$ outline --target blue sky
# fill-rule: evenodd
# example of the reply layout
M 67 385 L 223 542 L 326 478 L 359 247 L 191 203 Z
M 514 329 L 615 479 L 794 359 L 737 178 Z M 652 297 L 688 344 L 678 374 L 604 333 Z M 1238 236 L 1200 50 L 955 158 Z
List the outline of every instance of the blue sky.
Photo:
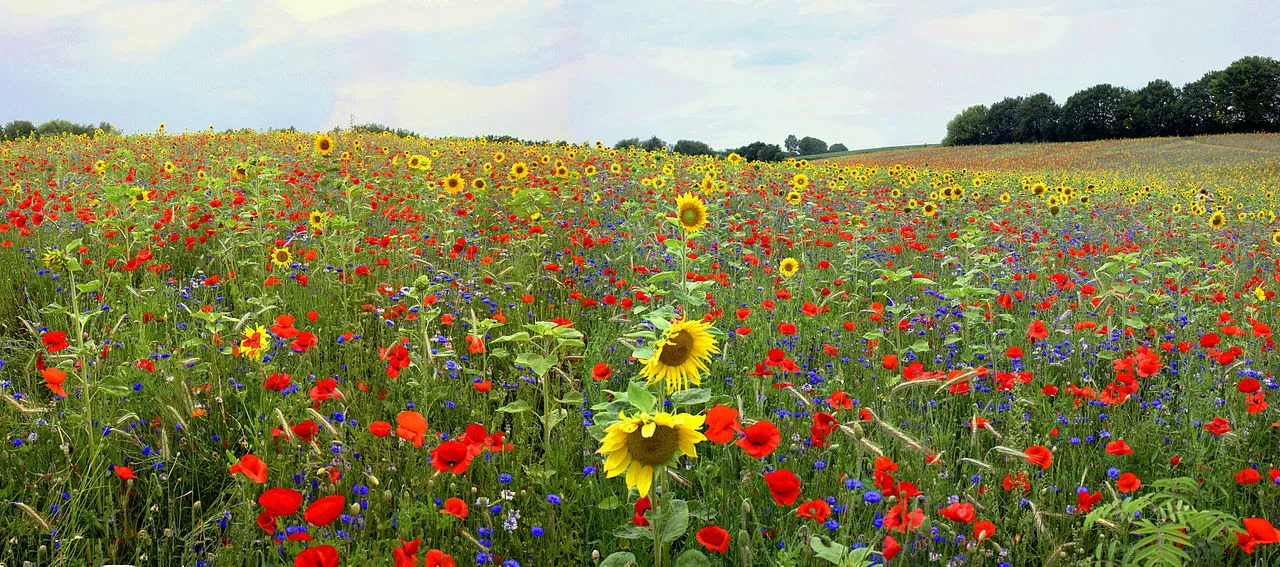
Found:
M 108 121 L 127 131 L 148 131 L 164 121 L 170 130 L 236 127 L 322 129 L 374 121 L 437 136 L 503 133 L 526 138 L 613 141 L 631 136 L 702 140 L 720 149 L 759 140 L 780 144 L 787 134 L 811 135 L 854 148 L 939 141 L 951 116 L 967 106 L 1045 90 L 1061 103 L 1075 91 L 1104 81 L 1137 89 L 1156 77 L 1181 85 L 1247 54 L 1280 57 L 1280 3 L 1265 1 L 906 2 L 815 0 L 630 1 L 582 0 L 321 0 L 136 2 L 124 0 L 0 0 L 0 119 Z

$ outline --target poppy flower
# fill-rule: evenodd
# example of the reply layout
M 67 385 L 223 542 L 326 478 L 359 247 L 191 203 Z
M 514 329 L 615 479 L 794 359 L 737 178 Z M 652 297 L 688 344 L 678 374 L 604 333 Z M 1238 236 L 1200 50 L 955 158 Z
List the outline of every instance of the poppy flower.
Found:
M 783 506 L 790 506 L 799 496 L 801 485 L 799 478 L 792 471 L 785 469 L 779 469 L 763 475 L 771 495 L 776 504 Z
M 974 521 L 975 517 L 975 509 L 973 505 L 968 503 L 954 502 L 939 510 L 939 515 L 953 521 L 963 523 L 969 523 Z
M 331 399 L 342 399 L 342 394 L 337 389 L 337 381 L 333 378 L 326 378 L 317 381 L 316 385 L 309 390 L 308 395 L 313 401 L 319 402 Z
M 1215 333 L 1209 333 L 1200 337 L 1199 344 L 1202 348 L 1212 348 L 1216 346 L 1220 343 L 1220 337 Z
M 129 480 L 137 478 L 130 467 L 119 465 L 113 467 L 114 473 L 122 480 Z
M 1028 342 L 1035 343 L 1040 340 L 1047 338 L 1048 332 L 1047 326 L 1044 321 L 1036 320 L 1030 324 L 1026 334 Z
M 882 553 L 886 561 L 891 561 L 902 549 L 900 544 L 890 535 L 886 535 L 882 543 Z
M 1005 354 L 1006 358 L 1015 359 L 1023 358 L 1024 354 L 1020 346 L 1011 346 L 1006 349 Z
M 271 374 L 263 381 L 262 386 L 264 389 L 276 391 L 282 391 L 290 387 L 291 381 L 291 375 L 289 374 L 276 372 Z
M 314 438 L 319 429 L 318 425 L 312 420 L 306 420 L 291 427 L 292 432 L 304 441 L 311 442 Z
M 1261 473 L 1255 469 L 1247 467 L 1236 473 L 1235 478 L 1236 482 L 1241 485 L 1254 484 L 1258 483 L 1261 479 Z
M 401 438 L 414 443 L 414 446 L 420 448 L 425 441 L 425 433 L 427 429 L 427 423 L 424 417 L 419 413 L 412 411 L 402 411 L 397 416 L 397 423 L 396 434 Z
M 1111 455 L 1122 456 L 1132 454 L 1133 450 L 1129 447 L 1123 439 L 1107 443 L 1106 448 L 1106 452 Z
M 43 334 L 42 339 L 42 344 L 47 348 L 49 353 L 55 353 L 67 349 L 70 345 L 67 339 L 67 333 L 63 331 L 51 331 Z
M 610 378 L 612 374 L 612 368 L 607 363 L 599 362 L 592 367 L 592 376 L 595 380 L 600 381 L 606 380 Z
M 58 368 L 52 367 L 48 367 L 43 370 L 41 374 L 45 381 L 45 385 L 50 391 L 56 395 L 64 398 L 68 397 L 63 386 L 66 379 L 66 372 Z
M 443 472 L 451 472 L 455 474 L 461 474 L 466 472 L 474 455 L 465 444 L 458 441 L 451 440 L 443 443 L 432 450 L 431 463 L 436 470 Z
M 295 337 L 290 343 L 290 347 L 296 352 L 300 353 L 304 353 L 314 347 L 318 343 L 318 339 L 314 334 L 307 331 L 299 331 Z
M 1247 532 L 1235 532 L 1237 539 L 1236 545 L 1240 546 L 1245 553 L 1252 554 L 1256 545 L 1280 543 L 1280 531 L 1265 518 L 1244 518 L 1242 522 Z
M 451 556 L 438 549 L 430 549 L 424 558 L 424 567 L 457 567 Z
M 708 410 L 704 422 L 707 428 L 703 435 L 709 440 L 718 444 L 724 444 L 733 440 L 737 432 L 741 431 L 737 410 L 727 406 L 717 405 Z
M 891 354 L 887 355 L 884 355 L 882 359 L 882 368 L 887 370 L 891 370 L 895 369 L 898 365 L 898 359 L 896 355 Z
M 492 390 L 492 382 L 488 380 L 481 381 L 472 383 L 471 387 L 478 392 L 482 393 L 486 393 Z
M 402 344 L 397 344 L 387 349 L 385 357 L 388 363 L 386 370 L 386 375 L 391 378 L 398 379 L 400 375 L 400 370 L 407 368 L 410 364 L 409 354 L 406 348 Z
M 391 433 L 392 428 L 390 423 L 383 421 L 375 421 L 370 424 L 368 428 L 371 434 L 375 435 L 377 437 L 386 437 Z
M 993 537 L 996 533 L 996 527 L 991 521 L 983 520 L 978 522 L 974 525 L 973 536 L 975 540 L 981 540 Z
M 238 473 L 242 474 L 256 483 L 262 484 L 266 482 L 267 466 L 261 459 L 252 454 L 246 454 L 240 458 L 238 462 L 230 467 L 230 474 L 234 475 Z
M 1219 436 L 1223 435 L 1231 431 L 1230 423 L 1227 419 L 1220 417 L 1215 417 L 1212 422 L 1204 424 L 1204 428 L 1212 434 Z
M 330 545 L 319 545 L 321 546 L 310 547 L 305 549 L 296 556 L 294 562 L 294 567 L 337 567 L 339 560 L 339 555 L 337 549 Z
M 773 424 L 766 420 L 761 420 L 746 428 L 743 432 L 746 435 L 735 443 L 740 447 L 752 458 L 761 459 L 772 453 L 779 444 L 781 439 L 779 429 Z
M 830 516 L 832 511 L 830 505 L 824 500 L 819 499 L 803 503 L 797 508 L 796 517 L 802 517 L 811 518 L 819 523 L 825 522 Z
M 785 322 L 781 323 L 777 326 L 778 332 L 784 335 L 793 335 L 797 332 L 797 328 L 793 323 Z
M 1041 446 L 1032 446 L 1025 449 L 1024 453 L 1028 461 L 1032 464 L 1040 466 L 1043 469 L 1048 469 L 1052 462 L 1053 457 L 1052 453 L 1048 448 Z
M 269 511 L 264 511 L 257 516 L 256 521 L 257 526 L 269 534 L 273 534 L 276 529 L 276 516 Z
M 273 517 L 289 516 L 296 512 L 303 500 L 303 494 L 296 490 L 276 487 L 267 490 L 257 498 L 258 503 Z
M 632 521 L 634 525 L 642 527 L 650 525 L 644 513 L 648 510 L 652 509 L 652 504 L 646 495 L 637 500 L 633 507 L 634 511 Z
M 341 515 L 346 503 L 343 495 L 339 494 L 336 494 L 320 498 L 310 504 L 304 514 L 304 519 L 309 523 L 318 527 L 327 525 L 336 519 Z
M 462 500 L 455 497 L 451 497 L 444 502 L 445 509 L 440 510 L 440 513 L 452 515 L 460 519 L 465 519 L 469 514 L 469 509 L 467 504 Z
M 1139 489 L 1142 484 L 1141 480 L 1134 474 L 1130 472 L 1125 472 L 1120 475 L 1116 482 L 1116 486 L 1119 491 L 1123 493 L 1130 493 Z
M 1095 493 L 1090 493 L 1088 490 L 1082 489 L 1077 492 L 1077 508 L 1079 513 L 1088 513 L 1091 509 L 1092 505 L 1101 500 L 1102 496 L 1101 492 Z
M 902 500 L 890 509 L 883 519 L 883 526 L 887 529 L 905 534 L 916 529 L 923 523 L 924 513 L 922 509 L 917 508 L 907 513 L 907 500 Z
M 729 533 L 724 529 L 718 526 L 713 525 L 704 527 L 696 532 L 695 539 L 709 551 L 716 553 L 725 553 L 729 547 L 730 539 Z
M 401 541 L 402 545 L 392 550 L 394 567 L 417 567 L 418 564 L 417 559 L 418 548 L 420 544 L 420 537 L 408 542 Z

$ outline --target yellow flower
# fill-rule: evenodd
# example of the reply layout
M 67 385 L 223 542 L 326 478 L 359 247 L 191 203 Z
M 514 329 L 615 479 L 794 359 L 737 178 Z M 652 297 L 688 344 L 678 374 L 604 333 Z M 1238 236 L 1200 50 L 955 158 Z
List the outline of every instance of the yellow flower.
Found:
M 1266 300 L 1266 293 L 1264 289 L 1260 286 L 1256 288 L 1254 294 L 1258 302 L 1262 302 Z
M 262 325 L 247 328 L 243 331 L 241 340 L 237 348 L 240 356 L 257 360 L 261 360 L 264 353 L 270 345 L 270 340 L 266 330 Z
M 801 193 L 798 191 L 790 191 L 786 196 L 786 200 L 788 204 L 793 205 L 798 205 L 801 203 L 802 197 Z
M 333 151 L 333 140 L 328 135 L 322 134 L 315 137 L 313 144 L 315 152 L 322 155 L 327 156 Z
M 524 162 L 517 162 L 511 165 L 510 172 L 511 176 L 518 180 L 524 178 L 528 175 L 529 171 L 527 164 Z
M 797 173 L 792 178 L 789 183 L 795 190 L 802 190 L 808 187 L 809 181 L 808 176 L 802 173 Z
M 620 421 L 609 426 L 597 454 L 606 455 L 605 470 L 607 478 L 614 478 L 626 472 L 625 481 L 628 488 L 636 488 L 641 497 L 647 496 L 653 483 L 655 467 L 659 472 L 676 457 L 677 453 L 696 458 L 696 444 L 707 439 L 699 430 L 704 425 L 705 417 L 701 415 L 660 413 L 654 416 L 642 413 L 629 417 L 619 412 Z
M 286 248 L 274 248 L 271 253 L 271 260 L 273 264 L 279 267 L 289 265 L 291 258 L 291 252 Z
M 790 277 L 797 273 L 800 266 L 800 263 L 794 258 L 789 257 L 784 259 L 780 262 L 779 271 L 784 277 Z
M 455 173 L 439 181 L 440 186 L 444 188 L 449 195 L 455 195 L 462 191 L 466 184 L 461 175 Z
M 677 218 L 682 228 L 689 234 L 698 232 L 708 224 L 706 207 L 701 198 L 686 192 L 677 198 Z
M 309 215 L 309 223 L 313 229 L 323 229 L 327 224 L 329 217 L 326 213 L 319 211 L 312 211 Z
M 707 363 L 712 355 L 719 352 L 715 339 L 708 331 L 710 324 L 701 320 L 691 321 L 680 319 L 673 322 L 658 341 L 655 349 L 650 357 L 641 361 L 643 365 L 640 373 L 650 385 L 663 380 L 668 394 L 686 389 L 690 385 L 699 387 L 702 374 L 708 371 Z

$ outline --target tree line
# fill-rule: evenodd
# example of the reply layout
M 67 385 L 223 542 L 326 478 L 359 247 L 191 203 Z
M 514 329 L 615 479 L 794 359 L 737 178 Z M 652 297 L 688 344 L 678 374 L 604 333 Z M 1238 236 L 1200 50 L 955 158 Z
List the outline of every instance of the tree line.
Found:
M 116 132 L 114 126 L 107 122 L 101 122 L 96 125 L 90 123 L 86 124 L 79 124 L 63 119 L 54 119 L 37 125 L 27 120 L 16 120 L 8 122 L 0 130 L 0 141 L 14 140 L 31 137 L 55 136 L 61 134 L 84 135 L 93 135 L 98 129 L 106 133 Z
M 620 140 L 613 147 L 619 150 L 638 148 L 650 151 L 669 150 L 674 153 L 694 156 L 701 155 L 714 155 L 723 157 L 735 153 L 749 161 L 782 161 L 789 158 L 848 151 L 845 145 L 838 143 L 829 146 L 820 139 L 808 136 L 799 139 L 794 135 L 788 135 L 782 146 L 759 141 L 740 147 L 721 150 L 717 151 L 704 142 L 693 140 L 679 140 L 674 144 L 670 145 L 655 135 L 643 141 L 637 137 Z
M 966 108 L 948 123 L 943 145 L 1027 143 L 1167 136 L 1187 136 L 1236 132 L 1280 132 L 1280 61 L 1267 57 L 1251 56 L 1239 59 L 1225 69 L 1206 73 L 1202 78 L 1178 88 L 1165 79 L 1155 79 L 1137 91 L 1109 84 L 1099 84 L 1075 93 L 1059 106 L 1050 95 L 1043 92 L 1023 97 L 1008 97 L 989 106 L 979 105 Z

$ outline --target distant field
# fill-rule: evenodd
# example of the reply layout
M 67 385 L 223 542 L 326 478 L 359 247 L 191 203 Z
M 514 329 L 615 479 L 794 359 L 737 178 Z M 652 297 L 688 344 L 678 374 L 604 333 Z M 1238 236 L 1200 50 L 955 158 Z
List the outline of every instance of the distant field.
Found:
M 1280 175 L 1280 134 L 1231 134 L 1187 138 L 1154 138 L 1065 143 L 946 147 L 942 146 L 888 148 L 880 151 L 854 153 L 834 159 L 838 162 L 888 166 L 895 164 L 925 166 L 948 169 L 971 168 L 1006 170 L 1040 169 L 1045 170 L 1112 170 L 1168 166 L 1255 167 L 1260 165 Z

